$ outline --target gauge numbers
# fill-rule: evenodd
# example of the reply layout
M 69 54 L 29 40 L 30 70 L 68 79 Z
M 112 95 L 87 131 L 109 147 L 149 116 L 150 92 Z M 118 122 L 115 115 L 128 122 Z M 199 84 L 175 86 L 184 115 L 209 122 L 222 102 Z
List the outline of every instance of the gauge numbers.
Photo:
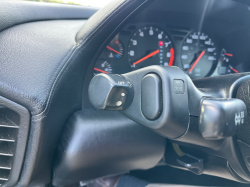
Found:
M 135 32 L 130 40 L 128 47 L 128 58 L 131 68 L 134 70 L 148 66 L 153 65 L 157 65 L 172 66 L 174 61 L 174 49 L 172 43 L 167 35 L 161 30 L 157 28 L 151 26 L 149 27 L 144 27 L 139 29 Z
M 107 47 L 106 45 L 107 53 L 108 58 L 112 59 L 114 58 L 119 59 L 121 58 L 123 54 L 124 48 L 122 44 L 119 40 L 112 40 L 109 44 Z
M 194 32 L 192 33 L 186 37 L 183 43 L 181 51 L 181 57 L 183 68 L 189 75 L 192 79 L 201 78 L 208 76 L 212 73 L 218 61 L 218 50 L 211 38 L 207 35 L 203 33 L 199 32 Z
M 221 53 L 220 57 L 221 55 L 221 60 L 222 64 L 219 68 L 218 66 L 218 72 L 220 75 L 236 73 L 239 73 L 239 71 L 237 67 L 234 67 L 238 65 L 233 62 L 238 62 L 235 59 L 234 55 L 233 54 L 226 51 L 226 49 L 222 49 Z
M 96 63 L 95 67 L 94 68 L 94 75 L 96 75 L 100 73 L 111 74 L 112 74 L 112 72 L 113 70 L 111 65 L 108 61 L 104 60 L 98 60 Z

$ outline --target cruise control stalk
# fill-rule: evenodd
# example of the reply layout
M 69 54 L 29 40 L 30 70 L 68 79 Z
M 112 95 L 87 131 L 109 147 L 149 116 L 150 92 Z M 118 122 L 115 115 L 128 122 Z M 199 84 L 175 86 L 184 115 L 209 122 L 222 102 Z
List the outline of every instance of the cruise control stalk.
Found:
M 190 119 L 192 116 L 199 117 L 198 123 L 199 129 L 203 139 L 212 140 L 218 140 L 233 136 L 239 126 L 243 125 L 246 119 L 247 114 L 244 102 L 238 99 L 226 98 L 222 98 L 221 93 L 215 91 L 205 92 L 197 88 L 187 74 L 177 67 L 151 66 L 122 75 L 110 74 L 97 74 L 91 81 L 89 87 L 89 98 L 92 105 L 98 109 L 111 110 L 117 110 L 129 118 L 145 126 L 170 139 L 181 139 L 188 132 L 190 124 Z
M 178 144 L 197 148 L 204 152 L 223 158 L 228 162 L 228 168 L 240 181 L 244 182 L 249 181 L 250 175 L 237 154 L 237 143 L 235 133 L 246 123 L 247 117 L 247 109 L 245 104 L 242 100 L 234 98 L 239 89 L 244 81 L 250 79 L 249 73 L 235 74 L 197 80 L 192 81 L 189 76 L 177 67 L 150 66 L 121 75 L 101 74 L 96 75 L 91 81 L 89 87 L 89 97 L 90 101 L 95 108 L 103 110 L 116 110 L 124 115 L 140 124 L 145 126 Z M 190 157 L 180 157 L 178 164 L 200 175 L 203 171 L 203 160 L 192 156 Z

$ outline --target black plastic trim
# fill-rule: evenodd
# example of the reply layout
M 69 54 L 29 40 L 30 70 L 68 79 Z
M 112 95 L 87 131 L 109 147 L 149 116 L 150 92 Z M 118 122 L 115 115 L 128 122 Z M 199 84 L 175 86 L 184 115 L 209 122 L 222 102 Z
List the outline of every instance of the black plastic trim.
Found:
M 27 109 L 21 106 L 20 105 L 0 96 L 0 106 L 3 106 L 17 113 L 20 117 L 20 121 L 19 121 L 17 137 L 15 144 L 16 144 L 14 153 L 13 158 L 10 176 L 9 177 L 8 182 L 0 186 L 6 187 L 4 186 L 14 186 L 17 182 L 18 181 L 22 166 L 25 153 L 26 149 L 26 145 L 28 136 L 30 120 L 30 114 Z
M 64 130 L 57 153 L 54 169 L 53 185 L 58 186 L 72 184 L 79 181 L 86 181 L 109 175 L 114 175 L 118 173 L 124 173 L 136 169 L 148 169 L 157 165 L 164 155 L 166 144 L 166 139 L 149 130 L 148 128 L 144 127 L 125 117 L 117 111 L 107 111 L 93 110 L 92 109 L 75 112 L 68 121 Z

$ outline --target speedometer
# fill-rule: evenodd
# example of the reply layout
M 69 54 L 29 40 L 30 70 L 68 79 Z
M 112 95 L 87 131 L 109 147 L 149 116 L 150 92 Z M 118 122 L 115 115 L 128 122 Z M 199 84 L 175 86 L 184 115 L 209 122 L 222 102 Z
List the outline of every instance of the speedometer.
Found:
M 192 79 L 198 78 L 202 78 L 210 75 L 213 71 L 218 61 L 218 54 L 219 56 L 218 50 L 211 38 L 207 35 L 203 33 L 197 32 L 193 32 L 184 40 L 181 51 L 181 57 L 183 68 L 189 75 Z
M 130 40 L 130 42 L 128 48 L 128 54 L 129 58 L 128 58 L 130 65 L 132 69 L 137 69 L 152 65 L 158 65 L 171 66 L 173 65 L 174 57 L 174 49 L 169 37 L 161 30 L 157 28 L 151 26 L 149 27 L 144 27 L 139 29 L 135 32 Z

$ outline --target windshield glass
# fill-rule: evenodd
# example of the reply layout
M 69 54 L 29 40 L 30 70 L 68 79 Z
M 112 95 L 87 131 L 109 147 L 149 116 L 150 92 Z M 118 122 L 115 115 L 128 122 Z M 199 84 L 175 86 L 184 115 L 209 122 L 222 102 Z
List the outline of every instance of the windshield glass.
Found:
M 44 2 L 55 3 L 69 4 L 78 5 L 88 6 L 95 7 L 103 7 L 108 4 L 108 3 L 112 1 L 113 0 L 24 0 L 27 1 Z

